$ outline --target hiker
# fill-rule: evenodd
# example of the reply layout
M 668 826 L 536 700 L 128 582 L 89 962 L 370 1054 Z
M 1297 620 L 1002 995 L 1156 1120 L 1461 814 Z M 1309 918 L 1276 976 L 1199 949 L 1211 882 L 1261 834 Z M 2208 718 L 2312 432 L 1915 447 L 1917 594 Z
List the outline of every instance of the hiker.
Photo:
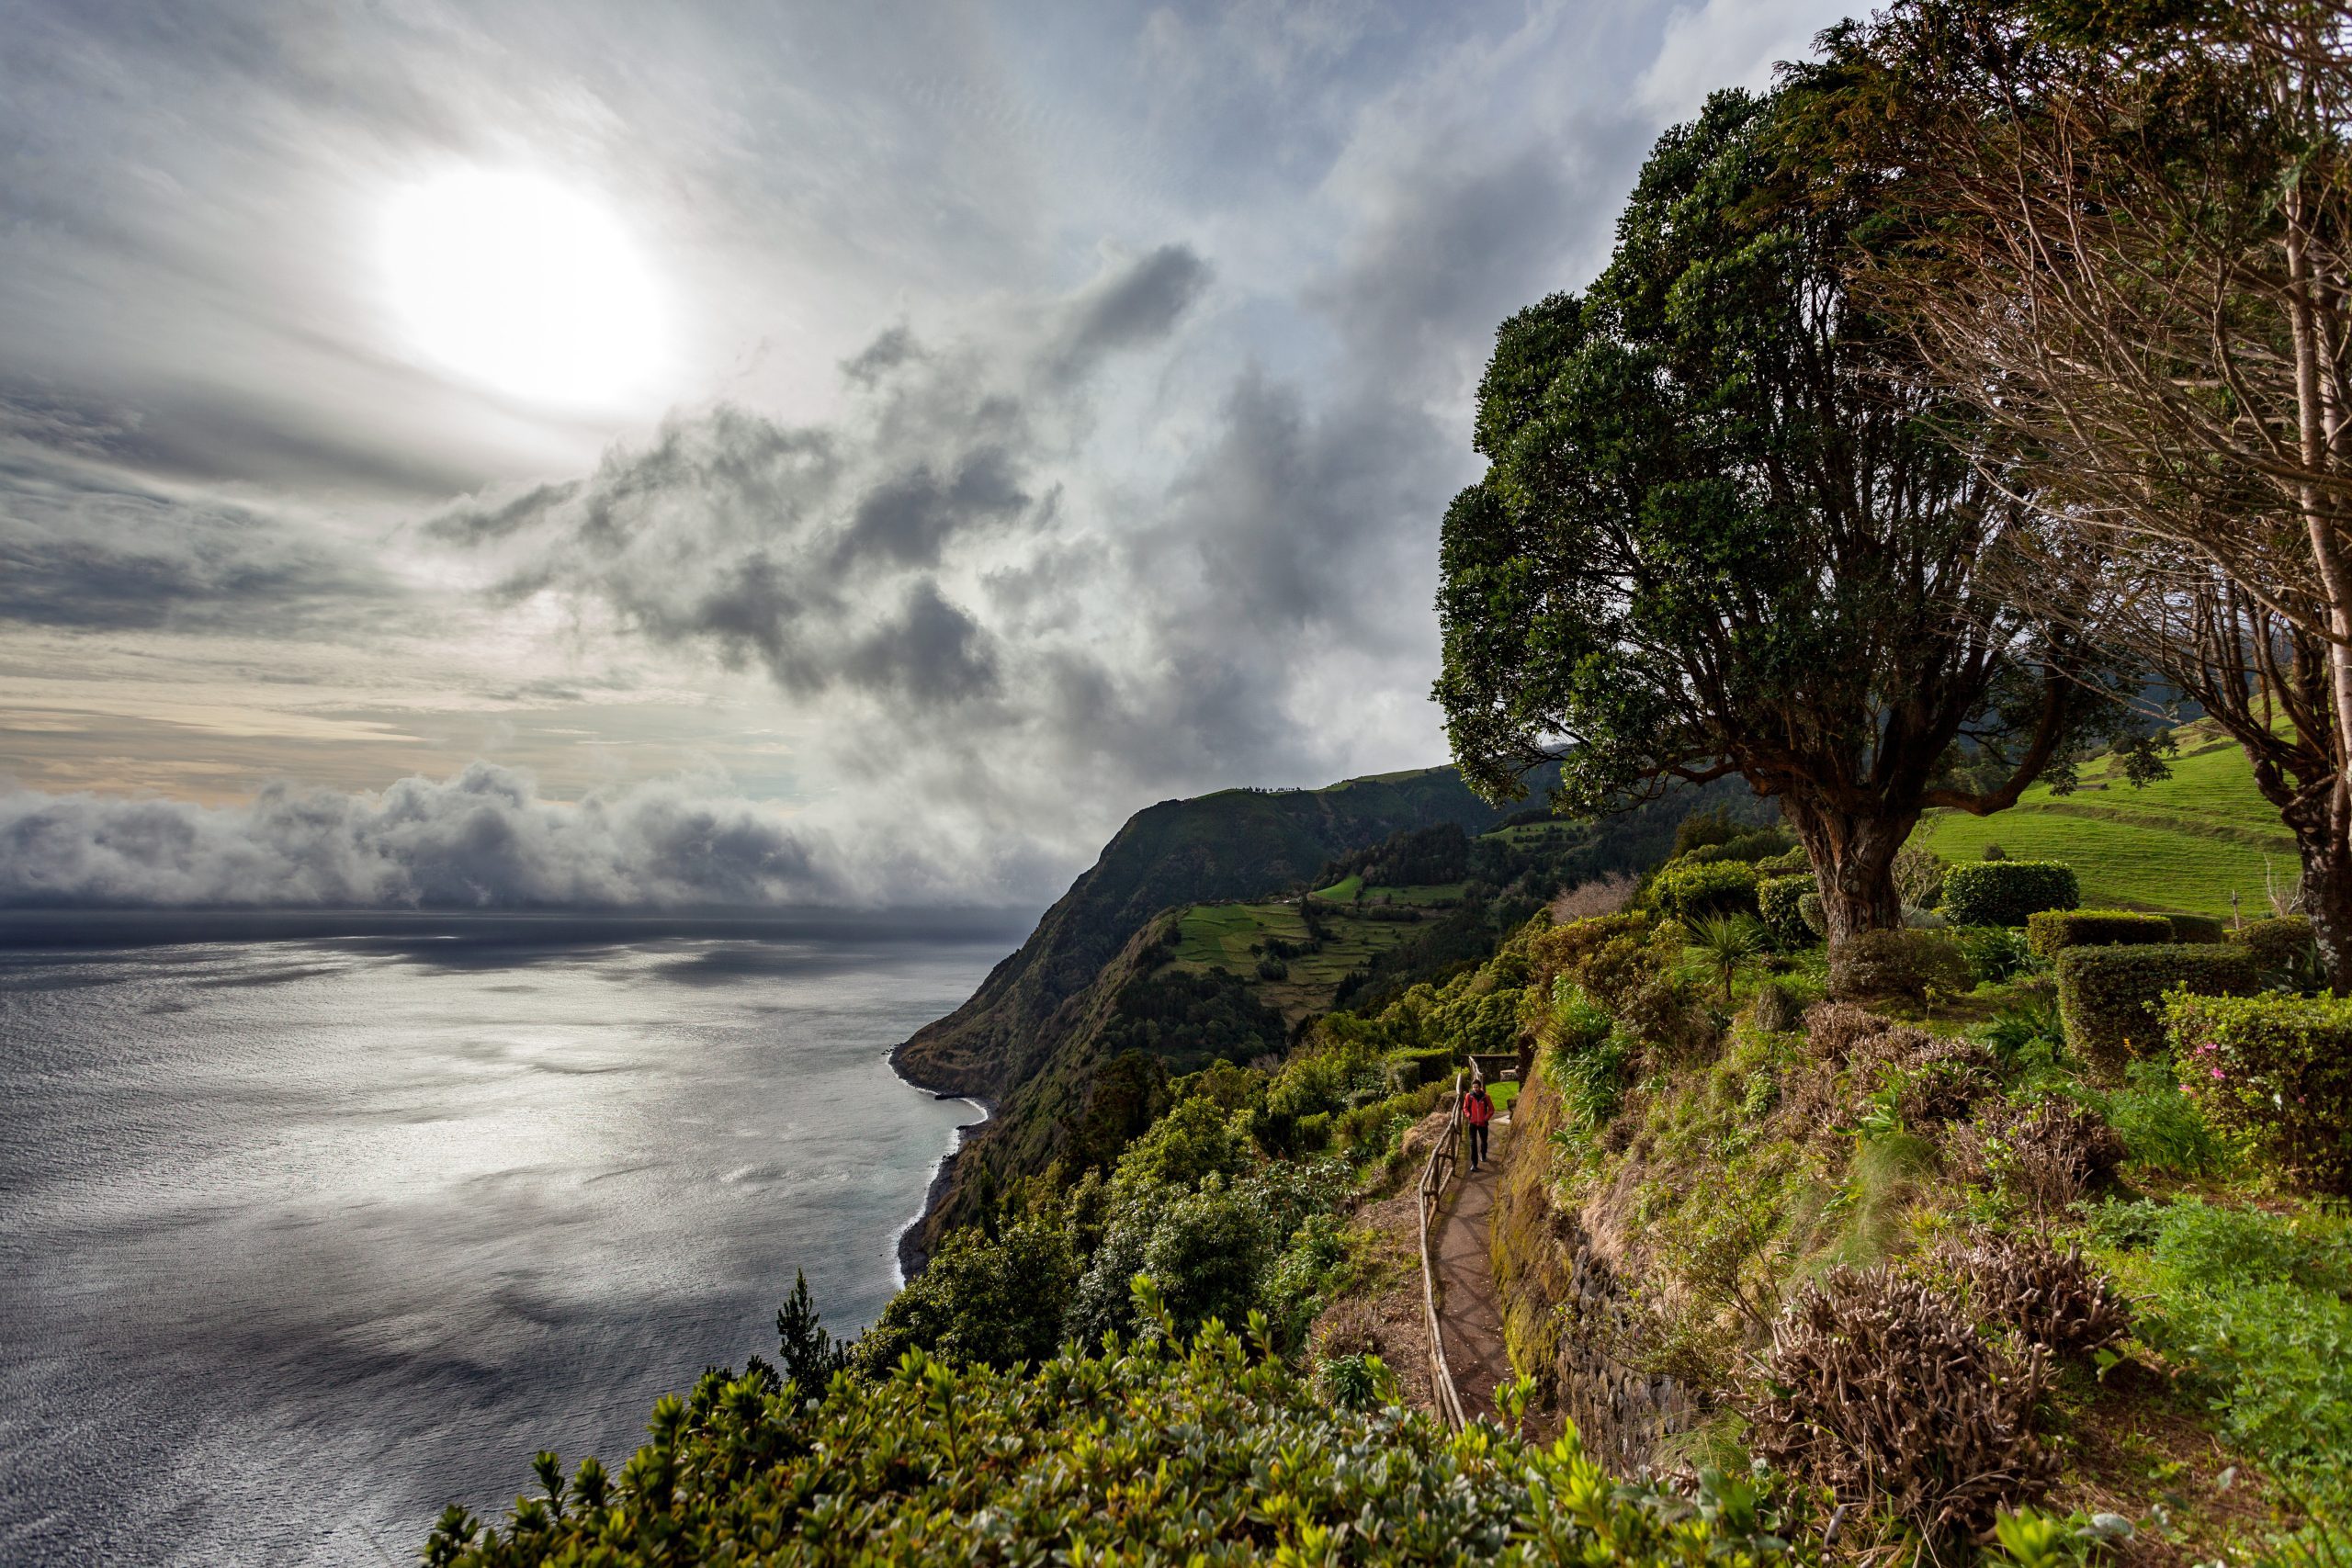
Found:
M 1479 1168 L 1487 1152 L 1488 1128 L 1494 1110 L 1482 1077 L 1475 1074 L 1464 1101 L 1464 1117 L 1466 1129 L 1470 1168 L 1474 1172 Z

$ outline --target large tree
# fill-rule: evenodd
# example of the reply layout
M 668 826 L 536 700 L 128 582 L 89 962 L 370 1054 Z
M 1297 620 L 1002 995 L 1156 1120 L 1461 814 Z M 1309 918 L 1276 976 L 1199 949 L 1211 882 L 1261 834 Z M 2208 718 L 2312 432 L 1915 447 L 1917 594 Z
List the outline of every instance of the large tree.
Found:
M 1901 0 L 1871 23 L 1833 32 L 1826 62 L 1805 74 L 1798 143 L 1877 195 L 1886 234 L 1856 275 L 1859 290 L 1914 334 L 1930 373 L 1976 409 L 2041 513 L 2039 549 L 2019 553 L 2016 590 L 2030 602 L 2085 610 L 2205 706 L 2244 746 L 2301 854 L 2303 897 L 2337 989 L 2352 981 L 2352 12 L 2331 0 Z
M 1536 761 L 1559 756 L 1565 807 L 1606 812 L 1680 781 L 1742 774 L 1759 794 L 1778 797 L 1818 870 L 1832 941 L 1901 921 L 1891 864 L 1924 810 L 1941 806 L 1981 814 L 2008 807 L 2035 777 L 2064 769 L 2105 705 L 2079 630 L 2023 618 L 1984 587 L 1984 572 L 2026 510 L 1918 372 L 1906 342 L 1858 307 L 1846 284 L 1869 194 L 1852 186 L 1832 201 L 1781 176 L 1781 100 L 1718 93 L 1697 119 L 1657 142 L 1621 220 L 1613 260 L 1584 296 L 1555 295 L 1506 321 L 1479 393 L 1476 441 L 1489 472 L 1456 499 L 1444 521 L 1440 601 L 1445 666 L 1437 685 L 1456 761 L 1483 791 L 1507 796 Z

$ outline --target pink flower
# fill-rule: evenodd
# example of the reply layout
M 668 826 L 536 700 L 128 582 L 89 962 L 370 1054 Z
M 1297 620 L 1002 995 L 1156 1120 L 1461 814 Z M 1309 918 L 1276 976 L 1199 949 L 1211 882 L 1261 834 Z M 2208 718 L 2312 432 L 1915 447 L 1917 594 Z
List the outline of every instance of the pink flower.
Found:
M 2210 1069 L 2211 1077 L 2217 1080 L 2224 1078 L 2225 1075 L 2222 1068 L 2215 1066 Z

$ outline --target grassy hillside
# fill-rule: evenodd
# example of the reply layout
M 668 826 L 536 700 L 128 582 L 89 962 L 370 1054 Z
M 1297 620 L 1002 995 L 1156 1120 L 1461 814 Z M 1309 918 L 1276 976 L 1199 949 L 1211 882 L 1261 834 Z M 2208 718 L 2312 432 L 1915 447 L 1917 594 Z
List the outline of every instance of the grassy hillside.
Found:
M 2172 778 L 2137 790 L 2097 763 L 2084 771 L 2084 787 L 2065 797 L 2037 785 L 2013 809 L 1983 818 L 1951 811 L 1932 813 L 1915 838 L 1948 860 L 1980 860 L 1986 844 L 1996 844 L 2012 858 L 2059 859 L 2075 867 L 2086 906 L 2134 908 L 2227 916 L 2234 890 L 2248 919 L 2269 912 L 2265 891 L 2265 855 L 2280 881 L 2291 881 L 2298 865 L 2293 842 L 2254 785 L 2251 767 L 2240 748 L 2204 721 L 2181 728 L 2182 754 L 2172 761 Z
M 1356 918 L 1340 909 L 1326 911 L 1322 922 L 1328 933 L 1313 952 L 1298 952 L 1279 960 L 1287 973 L 1276 978 L 1259 978 L 1259 964 L 1272 942 L 1303 948 L 1313 941 L 1295 900 L 1195 906 L 1182 911 L 1170 968 L 1204 975 L 1219 969 L 1242 979 L 1256 999 L 1280 1012 L 1290 1026 L 1330 1008 L 1345 978 L 1419 932 L 1419 923 Z M 1464 889 L 1456 884 L 1451 889 L 1407 888 L 1394 892 L 1420 895 L 1446 891 L 1458 901 Z M 1397 904 L 1425 904 L 1435 900 L 1398 897 Z

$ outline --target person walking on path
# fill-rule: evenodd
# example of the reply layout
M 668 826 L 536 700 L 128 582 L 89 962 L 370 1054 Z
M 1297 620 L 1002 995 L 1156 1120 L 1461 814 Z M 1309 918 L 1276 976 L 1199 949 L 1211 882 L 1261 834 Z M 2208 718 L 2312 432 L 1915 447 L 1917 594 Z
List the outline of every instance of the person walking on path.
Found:
M 1464 1100 L 1464 1117 L 1466 1132 L 1470 1168 L 1474 1171 L 1478 1170 L 1487 1152 L 1488 1128 L 1495 1110 L 1481 1076 L 1475 1075 Z

